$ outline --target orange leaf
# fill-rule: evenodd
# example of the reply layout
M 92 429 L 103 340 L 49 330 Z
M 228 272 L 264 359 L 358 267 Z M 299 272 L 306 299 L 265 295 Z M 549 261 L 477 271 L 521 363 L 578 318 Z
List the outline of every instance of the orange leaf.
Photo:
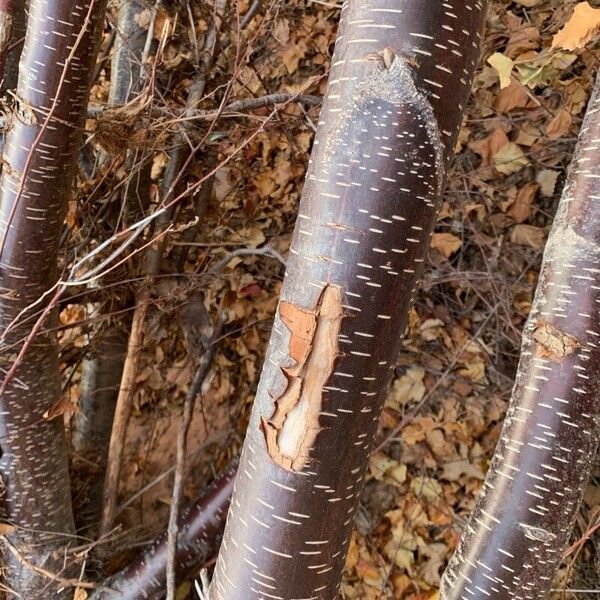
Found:
M 587 2 L 580 2 L 575 8 L 573 14 L 562 29 L 553 37 L 552 48 L 559 47 L 568 50 L 575 50 L 583 47 L 597 34 L 600 29 L 600 9 L 595 9 Z

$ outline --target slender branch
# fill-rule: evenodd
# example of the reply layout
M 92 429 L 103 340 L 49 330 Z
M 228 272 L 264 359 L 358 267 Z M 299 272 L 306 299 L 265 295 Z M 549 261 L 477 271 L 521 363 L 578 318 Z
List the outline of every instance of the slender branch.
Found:
M 166 574 L 167 592 L 167 600 L 174 600 L 176 591 L 176 560 L 179 530 L 179 509 L 183 494 L 183 486 L 186 473 L 186 462 L 187 438 L 196 400 L 201 391 L 202 386 L 210 368 L 214 351 L 214 344 L 219 338 L 223 321 L 219 319 L 213 330 L 212 336 L 205 346 L 184 403 L 183 413 L 177 439 L 177 449 L 176 464 L 167 534 L 168 538 L 167 542 L 168 550 Z M 202 302 L 200 301 L 195 304 L 201 311 L 205 312 Z M 205 315 L 205 320 L 208 320 L 208 315 Z M 194 327 L 193 323 L 187 327 Z M 192 356 L 197 353 L 192 351 Z

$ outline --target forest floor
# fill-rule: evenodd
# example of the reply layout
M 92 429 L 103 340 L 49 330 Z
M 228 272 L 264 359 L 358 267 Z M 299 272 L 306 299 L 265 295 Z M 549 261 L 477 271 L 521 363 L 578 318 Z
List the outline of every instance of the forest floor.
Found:
M 342 593 L 349 599 L 435 600 L 442 570 L 453 551 L 482 481 L 496 443 L 517 367 L 521 331 L 531 305 L 546 236 L 554 214 L 598 64 L 599 51 L 592 40 L 574 51 L 550 49 L 552 39 L 574 12 L 575 0 L 491 1 L 483 56 L 462 128 L 422 287 L 411 315 L 394 381 L 382 419 L 347 563 Z M 114 568 L 166 524 L 172 481 L 167 472 L 175 464 L 175 443 L 182 405 L 195 368 L 183 342 L 187 323 L 180 309 L 192 297 L 202 301 L 213 321 L 223 320 L 223 330 L 193 418 L 188 444 L 190 475 L 186 480 L 186 499 L 192 498 L 239 451 L 263 359 L 284 270 L 281 260 L 287 253 L 319 108 L 290 102 L 194 123 L 189 139 L 200 148 L 182 178 L 192 185 L 220 164 L 213 179 L 203 184 L 209 200 L 201 223 L 195 224 L 186 198 L 166 242 L 165 257 L 147 322 L 119 499 L 128 505 L 119 517 L 126 535 L 120 538 Z M 280 93 L 323 95 L 339 16 L 336 3 L 305 0 L 263 0 L 258 11 L 239 34 L 235 3 L 228 5 L 207 79 L 202 109 L 215 110 L 222 102 Z M 143 110 L 135 105 L 88 123 L 94 152 L 107 152 L 118 166 L 107 176 L 117 183 L 130 175 L 122 160 L 123 148 L 151 153 L 154 181 L 162 174 L 174 126 L 165 116 L 150 122 L 146 106 L 183 107 L 205 32 L 211 31 L 211 2 L 182 11 L 180 4 L 166 2 L 141 26 L 154 28 L 155 41 L 161 48 Z M 557 585 L 559 590 L 600 590 L 599 536 L 587 535 L 599 521 L 600 477 L 591 481 Z M 87 232 L 97 215 L 86 212 L 86 197 L 101 183 L 82 180 L 70 214 L 72 228 Z M 68 349 L 85 347 L 91 329 L 84 325 L 65 329 L 62 339 L 65 370 L 75 361 Z M 64 326 L 89 318 L 88 305 L 71 304 L 60 315 Z M 101 72 L 93 91 L 93 102 L 106 102 L 107 80 Z M 589 594 L 561 591 L 558 598 L 589 598 Z M 252 3 L 242 0 L 237 4 L 241 21 Z M 78 374 L 74 370 L 71 400 L 76 404 Z M 182 241 L 186 230 L 197 227 L 194 241 Z M 85 494 L 85 477 L 75 481 L 80 494 Z M 183 599 L 190 589 L 188 583 L 180 592 Z M 186 247 L 185 264 L 177 262 Z

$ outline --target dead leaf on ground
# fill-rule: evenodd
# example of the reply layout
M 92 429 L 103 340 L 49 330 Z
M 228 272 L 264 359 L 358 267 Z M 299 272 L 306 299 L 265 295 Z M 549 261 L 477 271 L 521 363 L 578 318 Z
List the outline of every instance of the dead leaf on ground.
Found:
M 558 177 L 560 172 L 548 169 L 544 169 L 537 174 L 536 181 L 540 184 L 540 188 L 541 194 L 545 197 L 553 197 Z
M 533 204 L 539 187 L 539 183 L 528 183 L 518 190 L 516 198 L 509 210 L 508 213 L 517 223 L 521 223 L 527 220 L 531 216 Z
M 571 17 L 564 26 L 554 37 L 552 43 L 552 48 L 562 48 L 568 50 L 575 50 L 583 47 L 597 34 L 600 29 L 600 9 L 593 8 L 588 2 L 580 2 L 575 8 Z
M 462 247 L 462 240 L 453 234 L 445 232 L 442 233 L 434 233 L 432 237 L 431 246 L 439 251 L 447 258 L 448 258 Z
M 425 386 L 423 382 L 425 372 L 423 368 L 415 366 L 409 368 L 404 375 L 394 381 L 386 402 L 386 407 L 401 410 L 404 405 L 411 401 L 418 402 L 424 397 L 425 391 Z
M 546 131 L 548 138 L 553 140 L 564 136 L 569 133 L 570 133 L 573 121 L 571 114 L 567 111 L 563 109 L 558 112 L 549 122 L 546 127 Z
M 541 249 L 544 247 L 546 238 L 546 232 L 542 229 L 535 226 L 523 224 L 518 224 L 513 229 L 511 233 L 511 242 L 515 244 L 526 246 L 536 249 Z
M 514 66 L 514 61 L 510 58 L 499 52 L 496 52 L 489 57 L 487 62 L 494 68 L 498 75 L 500 83 L 500 88 L 503 89 L 507 88 L 510 84 L 512 70 Z
M 513 142 L 509 142 L 509 143 L 500 148 L 493 156 L 496 170 L 506 175 L 509 175 L 517 172 L 529 164 L 529 161 L 520 146 Z

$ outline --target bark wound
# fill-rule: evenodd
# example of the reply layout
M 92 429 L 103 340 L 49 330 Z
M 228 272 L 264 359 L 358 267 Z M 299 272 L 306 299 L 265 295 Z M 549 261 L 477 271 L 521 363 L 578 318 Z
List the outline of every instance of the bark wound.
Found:
M 559 362 L 576 351 L 582 344 L 574 337 L 562 331 L 552 324 L 545 321 L 539 320 L 536 324 L 532 336 L 536 343 L 536 355 L 545 358 Z
M 379 52 L 366 55 L 363 60 L 373 62 L 373 68 L 368 78 L 355 88 L 353 97 L 349 98 L 344 109 L 336 115 L 336 128 L 332 130 L 325 142 L 320 164 L 323 173 L 328 173 L 334 157 L 339 153 L 340 141 L 354 128 L 369 105 L 374 100 L 381 101 L 397 106 L 410 106 L 415 110 L 426 131 L 435 155 L 435 163 L 438 180 L 438 195 L 443 191 L 445 167 L 445 148 L 438 122 L 429 97 L 415 77 L 415 70 L 419 63 L 414 58 L 402 54 L 389 46 Z
M 288 351 L 294 366 L 281 368 L 288 381 L 286 389 L 275 401 L 275 410 L 269 420 L 262 418 L 262 425 L 269 454 L 276 463 L 286 470 L 300 471 L 307 465 L 315 438 L 320 430 L 319 420 L 323 399 L 323 389 L 331 375 L 338 352 L 338 337 L 343 316 L 341 288 L 328 284 L 324 288 L 314 309 L 305 309 L 287 302 L 281 302 L 279 309 L 280 317 L 290 333 Z
M 546 543 L 550 542 L 556 538 L 555 534 L 542 528 L 531 526 L 527 524 L 523 523 L 519 523 L 519 526 L 523 531 L 526 538 L 532 540 Z

